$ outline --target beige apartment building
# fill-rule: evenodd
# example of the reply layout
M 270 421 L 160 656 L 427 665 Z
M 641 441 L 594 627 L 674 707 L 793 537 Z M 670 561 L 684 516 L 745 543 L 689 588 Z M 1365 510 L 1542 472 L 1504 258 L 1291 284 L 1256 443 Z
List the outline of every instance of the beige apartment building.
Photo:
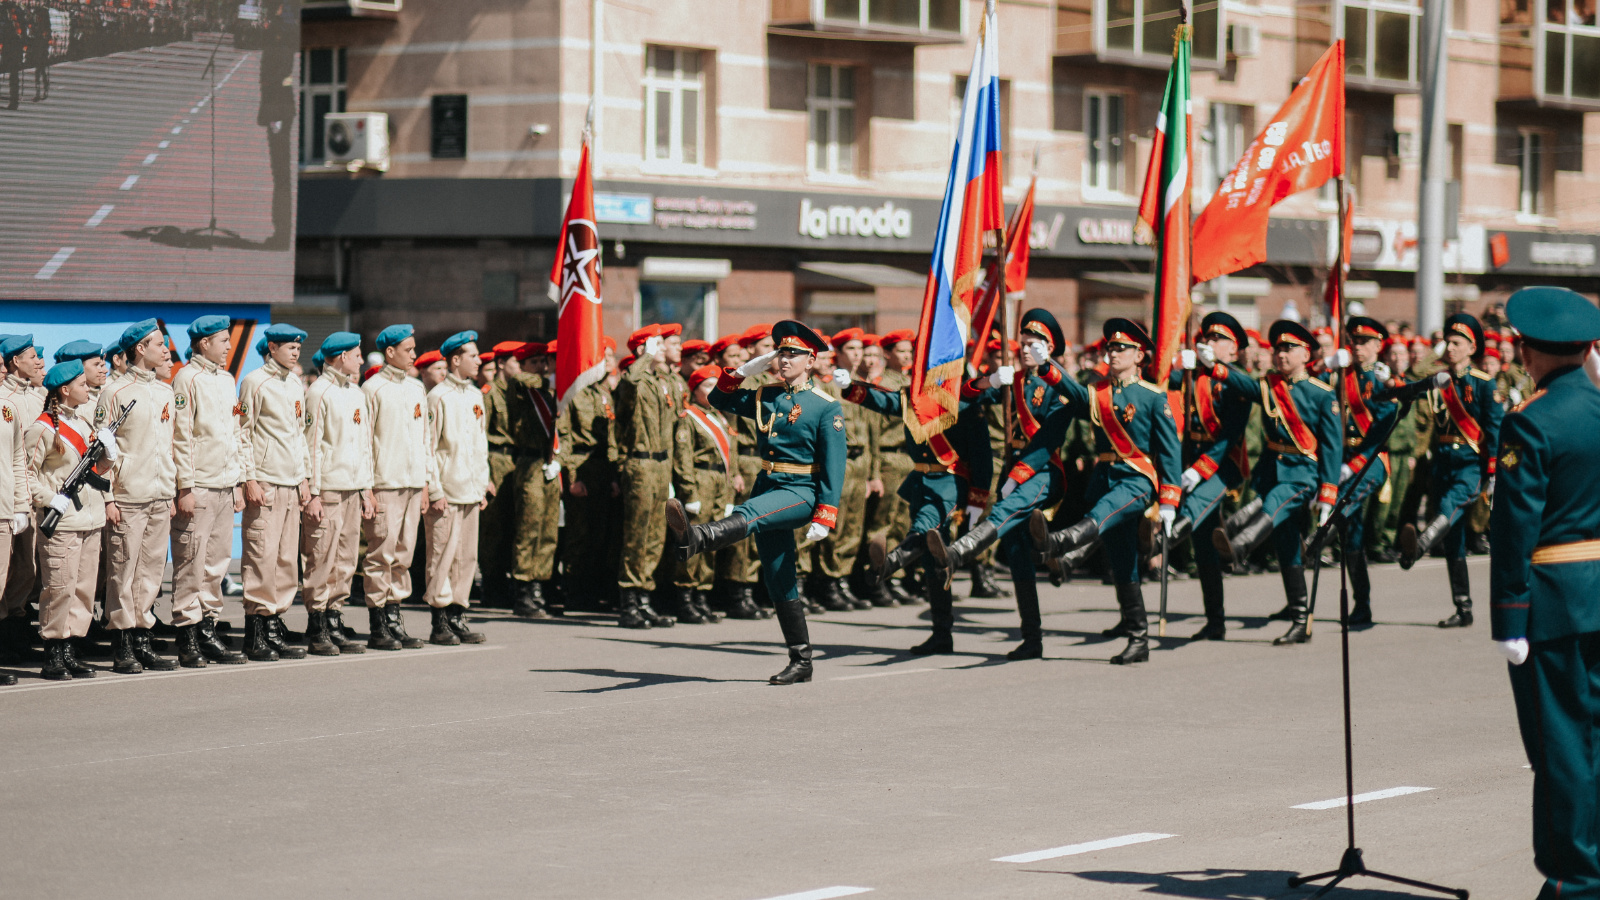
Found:
M 427 338 L 470 327 L 497 338 L 553 336 L 555 310 L 545 290 L 555 242 L 592 98 L 608 332 L 620 335 L 652 320 L 682 321 L 690 335 L 710 337 L 793 315 L 826 329 L 914 327 L 983 0 L 305 0 L 296 314 L 334 313 L 365 334 L 396 320 L 414 320 Z M 1036 175 L 1039 192 L 1026 303 L 1054 310 L 1073 338 L 1094 338 L 1105 317 L 1142 314 L 1148 302 L 1150 250 L 1134 242 L 1132 223 L 1177 21 L 1177 0 L 999 0 L 1006 201 L 1016 203 Z M 1600 31 L 1593 0 L 1453 0 L 1449 50 L 1448 111 L 1452 189 L 1447 298 L 1474 311 L 1527 283 L 1562 283 L 1593 293 L 1600 264 L 1600 145 L 1586 138 L 1600 108 Z M 1350 292 L 1379 317 L 1414 318 L 1421 8 L 1406 0 L 1212 1 L 1195 4 L 1196 210 L 1333 36 L 1347 38 L 1347 156 L 1356 205 Z M 1290 306 L 1313 322 L 1332 247 L 1333 189 L 1290 199 L 1275 210 L 1267 264 L 1196 289 L 1204 309 L 1225 305 L 1248 324 L 1271 322 Z M 390 146 L 386 172 L 331 164 L 325 113 L 385 113 Z

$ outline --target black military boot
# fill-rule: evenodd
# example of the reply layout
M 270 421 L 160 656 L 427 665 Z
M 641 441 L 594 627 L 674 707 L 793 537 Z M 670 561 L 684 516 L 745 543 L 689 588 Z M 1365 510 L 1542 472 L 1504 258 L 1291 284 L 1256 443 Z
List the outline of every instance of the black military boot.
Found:
M 1110 659 L 1112 665 L 1125 665 L 1148 661 L 1149 656 L 1148 635 L 1148 620 L 1140 584 L 1117 584 L 1115 588 L 1119 605 L 1126 625 L 1128 642 L 1123 651 Z
M 560 580 L 553 578 L 543 582 L 539 582 L 546 612 L 552 617 L 564 617 L 569 601 L 564 579 Z
M 244 653 L 250 661 L 278 661 L 280 657 L 268 639 L 266 626 L 267 616 L 247 614 L 245 622 Z
M 640 608 L 640 599 L 642 592 L 636 589 L 623 588 L 620 592 L 618 625 L 623 628 L 644 630 L 652 627 L 651 620 L 644 616 Z
M 1408 522 L 1401 527 L 1397 540 L 1399 547 L 1399 562 L 1402 569 L 1409 570 L 1421 558 L 1429 553 L 1449 528 L 1449 516 L 1439 515 L 1433 519 L 1420 534 L 1413 523 Z
M 1075 554 L 1092 546 L 1099 540 L 1098 523 L 1088 516 L 1061 531 L 1050 532 L 1049 523 L 1041 510 L 1036 510 L 1030 515 L 1029 528 L 1035 551 L 1042 557 L 1053 586 L 1060 586 L 1079 560 Z M 1074 554 L 1074 560 L 1069 562 L 1063 558 Z
M 674 498 L 667 501 L 666 510 L 667 524 L 677 542 L 676 556 L 682 562 L 699 553 L 710 552 L 732 545 L 747 535 L 747 524 L 742 514 L 736 513 L 723 519 L 691 526 L 688 515 L 681 502 Z
M 1439 622 L 1438 626 L 1442 628 L 1468 627 L 1473 624 L 1472 602 L 1470 591 L 1470 582 L 1466 558 L 1447 558 L 1446 562 L 1453 602 L 1456 612 L 1450 617 Z
M 853 610 L 853 605 L 843 595 L 837 580 L 815 572 L 807 581 L 805 588 L 805 594 L 812 599 L 827 612 L 845 612 Z
M 947 545 L 943 541 L 939 528 L 929 532 L 928 548 L 938 566 L 951 572 L 967 567 L 977 554 L 998 540 L 998 528 L 991 522 L 985 520 L 972 528 L 960 538 Z M 939 536 L 935 550 L 935 535 Z
M 1259 547 L 1264 544 L 1273 531 L 1273 519 L 1264 512 L 1258 512 L 1253 518 L 1231 533 L 1226 526 L 1213 531 L 1211 538 L 1214 547 L 1224 562 L 1239 564 L 1244 562 Z
M 813 674 L 812 654 L 803 602 L 797 599 L 777 601 L 776 612 L 789 654 L 789 663 L 783 670 L 769 679 L 769 683 L 775 685 L 788 685 L 812 681 Z
M 1223 522 L 1222 528 L 1229 538 L 1234 535 L 1260 513 L 1264 507 L 1264 497 L 1258 496 L 1237 510 Z
M 44 640 L 46 660 L 41 670 L 41 677 L 50 680 L 69 680 L 73 677 L 64 663 L 64 640 Z
M 996 568 L 991 565 L 974 562 L 970 567 L 971 586 L 969 596 L 978 599 L 990 599 L 1003 598 L 1011 596 L 1011 591 L 1005 589 L 996 579 L 995 574 Z
M 1042 624 L 1036 579 L 1027 577 L 1014 577 L 1013 581 L 1021 626 L 1021 644 L 1007 653 L 1008 660 L 1016 661 L 1042 658 Z
M 342 609 L 335 608 L 325 611 L 328 628 L 328 635 L 333 644 L 338 647 L 340 654 L 360 654 L 364 652 L 364 646 L 350 635 L 342 620 Z
M 659 628 L 671 627 L 676 624 L 676 618 L 672 616 L 658 613 L 652 606 L 650 600 L 650 591 L 640 591 L 638 608 L 639 614 L 645 617 L 652 627 Z
M 230 649 L 217 634 L 217 620 L 213 617 L 204 617 L 197 627 L 199 647 L 208 662 L 222 664 L 242 664 L 247 661 L 244 654 Z
M 151 633 L 149 629 L 133 629 L 133 650 L 135 657 L 144 669 L 154 671 L 170 671 L 179 667 L 175 661 L 159 655 L 153 650 L 151 642 Z
M 919 596 L 910 589 L 911 578 L 903 578 L 898 581 L 891 579 L 884 579 L 883 586 L 885 591 L 898 605 L 905 606 L 919 605 L 921 601 Z
M 308 623 L 306 632 L 308 643 L 308 651 L 311 655 L 324 656 L 336 656 L 340 655 L 340 649 L 332 640 L 325 611 L 307 610 Z
M 401 649 L 400 641 L 390 633 L 387 613 L 385 607 L 368 607 L 369 617 L 369 635 L 367 643 L 367 647 L 371 649 L 389 651 Z
M 1225 623 L 1223 577 L 1220 570 L 1212 570 L 1207 567 L 1201 567 L 1198 573 L 1207 623 L 1190 639 L 1196 641 L 1213 640 L 1220 641 L 1225 639 L 1226 628 Z
M 1352 607 L 1349 614 L 1348 624 L 1351 629 L 1370 627 L 1373 623 L 1371 607 L 1371 590 L 1367 559 L 1364 551 L 1352 551 L 1346 556 L 1345 563 L 1348 573 L 1352 598 Z
M 118 674 L 139 674 L 143 672 L 143 668 L 136 656 L 134 650 L 134 629 L 117 629 L 111 630 L 113 654 L 113 671 Z
M 199 646 L 198 624 L 180 626 L 177 641 L 178 662 L 181 667 L 188 668 L 204 668 L 208 664 Z
M 520 617 L 534 619 L 543 619 L 552 618 L 545 606 L 543 583 L 536 581 L 521 581 L 513 579 L 514 591 L 513 615 Z
M 281 615 L 264 616 L 263 629 L 267 640 L 280 659 L 304 659 L 307 655 L 307 648 L 299 646 L 295 646 L 288 643 L 288 637 L 290 633 L 282 620 Z
M 446 608 L 446 622 L 449 628 L 453 631 L 463 644 L 477 644 L 486 642 L 486 637 L 483 633 L 472 631 L 462 619 L 467 607 L 459 604 L 452 604 Z
M 752 585 L 745 583 L 730 582 L 725 585 L 729 599 L 729 617 L 736 619 L 754 620 L 764 618 L 761 609 L 755 604 Z
M 913 534 L 908 536 L 892 550 L 888 550 L 885 537 L 880 534 L 870 540 L 867 547 L 869 564 L 864 573 L 864 581 L 870 587 L 890 583 L 890 591 L 893 595 L 897 586 L 892 585 L 892 577 L 897 571 L 908 568 L 920 559 L 926 551 L 927 539 L 921 534 Z M 910 603 L 910 596 L 902 587 L 900 591 L 904 596 L 895 595 L 895 599 L 902 603 Z
M 460 639 L 448 625 L 446 608 L 436 607 L 431 610 L 431 630 L 429 642 L 437 645 L 450 646 L 455 646 L 461 643 Z
M 723 618 L 723 614 L 713 609 L 710 604 L 708 592 L 694 589 L 691 602 L 697 613 L 709 624 L 719 623 Z
M 1287 602 L 1285 610 L 1290 616 L 1291 625 L 1286 633 L 1272 642 L 1279 646 L 1306 643 L 1310 641 L 1308 597 L 1303 566 L 1283 564 L 1280 571 L 1286 594 Z
M 953 653 L 953 597 L 948 586 L 938 583 L 938 578 L 935 576 L 928 579 L 928 598 L 932 628 L 932 632 L 927 640 L 909 649 L 911 654 L 921 656 Z M 936 534 L 938 530 L 931 530 L 928 534 Z
M 419 649 L 425 646 L 425 642 L 421 639 L 410 636 L 406 630 L 400 604 L 396 602 L 385 606 L 384 610 L 387 618 L 388 630 L 389 635 L 399 641 L 402 649 Z
M 62 651 L 62 660 L 67 670 L 74 679 L 86 679 L 95 677 L 96 671 L 82 663 L 78 657 L 72 639 L 59 641 Z
M 838 592 L 845 602 L 849 609 L 858 611 L 871 609 L 873 605 L 870 601 L 859 597 L 851 590 L 848 577 L 832 579 Z
M 682 587 L 673 587 L 673 603 L 674 615 L 677 621 L 687 624 L 709 624 L 708 620 L 701 615 L 694 603 L 692 588 Z

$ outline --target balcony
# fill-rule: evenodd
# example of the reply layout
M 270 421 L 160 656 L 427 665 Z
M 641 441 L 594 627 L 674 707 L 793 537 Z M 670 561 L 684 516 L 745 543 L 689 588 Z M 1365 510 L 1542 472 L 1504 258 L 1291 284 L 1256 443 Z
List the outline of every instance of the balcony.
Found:
M 1057 0 L 1055 56 L 1158 69 L 1170 67 L 1180 7 L 1179 0 Z M 1220 69 L 1226 61 L 1220 0 L 1195 3 L 1191 21 L 1194 26 L 1190 65 L 1200 69 Z
M 303 0 L 301 7 L 303 20 L 358 19 L 397 19 L 402 7 L 403 0 Z
M 768 33 L 803 37 L 915 44 L 959 43 L 963 40 L 967 25 L 965 0 L 771 0 Z
M 1335 39 L 1342 38 L 1346 41 L 1346 84 L 1349 89 L 1391 94 L 1414 93 L 1419 90 L 1418 46 L 1421 10 L 1416 0 L 1315 0 L 1297 5 L 1296 50 L 1297 73 L 1304 75 Z
M 1600 112 L 1600 29 L 1593 0 L 1508 0 L 1502 4 L 1500 52 L 1500 99 L 1545 107 Z

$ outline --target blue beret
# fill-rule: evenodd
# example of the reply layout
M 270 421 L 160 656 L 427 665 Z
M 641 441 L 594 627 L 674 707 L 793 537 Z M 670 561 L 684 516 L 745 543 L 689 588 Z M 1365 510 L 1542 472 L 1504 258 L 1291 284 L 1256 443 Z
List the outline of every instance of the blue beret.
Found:
M 198 318 L 191 323 L 188 329 L 188 334 L 193 341 L 228 329 L 232 323 L 230 317 L 223 315 L 207 315 Z
M 114 355 L 123 354 L 124 352 L 120 337 L 103 347 L 102 356 L 107 359 Z
M 48 390 L 56 389 L 84 375 L 85 371 L 81 360 L 75 359 L 59 363 L 50 368 L 44 377 L 44 387 Z
M 84 360 L 103 357 L 101 346 L 97 343 L 85 340 L 75 340 L 64 345 L 57 350 L 54 356 L 56 362 L 60 363 L 75 360 Z
M 376 337 L 376 349 L 382 351 L 392 346 L 397 345 L 406 339 L 414 335 L 414 327 L 409 324 L 396 324 L 384 328 Z
M 452 355 L 463 346 L 468 343 L 477 341 L 478 335 L 476 331 L 468 330 L 457 333 L 446 339 L 440 348 L 440 354 L 447 357 Z
M 311 362 L 314 367 L 320 369 L 325 365 L 326 359 L 322 350 L 318 349 L 311 357 Z
M 265 339 L 272 343 L 285 343 L 302 342 L 307 338 L 307 333 L 301 329 L 288 323 L 274 323 L 267 328 L 264 333 Z
M 0 341 L 0 354 L 7 362 L 30 347 L 34 346 L 32 334 L 25 335 L 11 335 Z
M 134 347 L 140 341 L 157 329 L 158 323 L 156 319 L 150 318 L 132 324 L 124 331 L 121 342 L 125 351 Z
M 258 341 L 255 347 L 257 354 L 263 357 L 267 356 L 269 352 L 269 338 L 264 334 Z
M 360 343 L 360 335 L 350 332 L 341 331 L 330 334 L 322 343 L 319 352 L 326 358 L 333 357 L 358 347 Z
M 1547 343 L 1579 343 L 1600 340 L 1600 311 L 1582 295 L 1567 288 L 1542 286 L 1521 289 L 1512 294 L 1506 305 L 1506 312 L 1509 323 L 1526 338 Z

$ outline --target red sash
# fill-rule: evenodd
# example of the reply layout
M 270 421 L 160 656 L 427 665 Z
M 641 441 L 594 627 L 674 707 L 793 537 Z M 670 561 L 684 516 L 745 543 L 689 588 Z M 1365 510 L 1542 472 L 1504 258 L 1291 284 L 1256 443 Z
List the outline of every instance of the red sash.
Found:
M 1278 372 L 1269 372 L 1263 383 L 1268 414 L 1279 421 L 1288 433 L 1298 449 L 1313 460 L 1317 459 L 1317 440 L 1315 435 L 1303 421 L 1294 403 L 1290 390 L 1290 385 Z
M 1208 375 L 1196 376 L 1194 393 L 1196 405 L 1196 410 L 1202 426 L 1206 432 L 1208 437 L 1214 439 L 1221 428 L 1221 423 L 1214 406 L 1213 387 L 1213 379 Z
M 685 408 L 687 413 L 695 423 L 713 442 L 720 454 L 724 466 L 725 474 L 731 475 L 731 439 L 724 427 L 713 418 L 709 413 L 697 406 L 691 405 Z
M 1091 417 L 1093 424 L 1101 428 L 1120 460 L 1128 464 L 1151 481 L 1153 487 L 1160 485 L 1153 462 L 1134 442 L 1121 421 L 1112 403 L 1113 383 L 1108 379 L 1096 383 L 1093 388 L 1094 401 L 1091 407 Z
M 1014 399 L 1013 407 L 1016 413 L 1018 422 L 1024 437 L 1030 439 L 1037 433 L 1041 425 L 1033 413 L 1031 407 L 1026 398 L 1026 378 L 1016 378 L 1012 384 Z
M 522 385 L 536 413 L 536 419 L 550 441 L 552 455 L 559 450 L 559 436 L 555 421 L 555 412 L 542 392 L 534 389 L 527 385 Z
M 1349 406 L 1351 415 L 1357 426 L 1360 433 L 1365 436 L 1368 432 L 1373 422 L 1373 416 L 1364 401 L 1360 380 L 1355 371 L 1347 369 L 1344 374 L 1346 401 Z
M 61 437 L 76 450 L 80 458 L 86 454 L 87 446 L 78 431 L 69 425 L 58 428 L 56 422 L 47 414 L 42 414 L 36 421 L 46 424 L 50 429 Z
M 1453 378 L 1440 392 L 1447 411 L 1462 435 L 1474 452 L 1480 452 L 1480 443 L 1482 436 L 1481 428 L 1467 409 L 1454 384 Z

